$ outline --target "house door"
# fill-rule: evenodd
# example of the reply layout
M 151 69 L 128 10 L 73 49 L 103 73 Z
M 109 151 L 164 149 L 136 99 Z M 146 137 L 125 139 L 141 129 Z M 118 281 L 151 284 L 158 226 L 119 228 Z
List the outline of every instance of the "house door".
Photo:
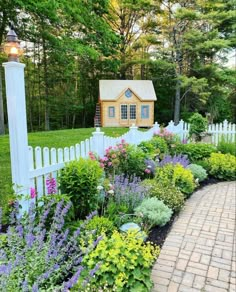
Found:
M 121 126 L 131 126 L 132 124 L 136 124 L 136 104 L 121 104 L 120 107 L 120 122 Z

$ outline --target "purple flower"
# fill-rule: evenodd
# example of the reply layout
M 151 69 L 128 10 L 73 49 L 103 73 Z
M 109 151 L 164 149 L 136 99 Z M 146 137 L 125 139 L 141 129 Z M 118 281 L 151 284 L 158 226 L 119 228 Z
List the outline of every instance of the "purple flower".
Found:
M 97 265 L 93 268 L 95 269 L 92 269 L 89 273 L 90 277 L 93 277 L 95 273 L 96 273 L 99 268 L 101 264 L 100 263 L 96 264 Z
M 77 271 L 72 277 L 69 281 L 64 284 L 64 291 L 68 291 L 68 289 L 72 288 L 77 282 L 81 273 L 83 269 L 84 268 L 80 266 Z
M 167 164 L 174 164 L 172 165 L 180 164 L 185 168 L 189 165 L 189 161 L 186 155 L 181 155 L 182 154 L 178 155 L 174 155 L 173 157 L 169 155 L 166 155 L 163 159 L 159 164 L 160 167 L 162 167 Z
M 46 180 L 47 194 L 56 194 L 57 192 L 57 188 L 56 179 L 54 178 L 50 175 L 49 175 Z

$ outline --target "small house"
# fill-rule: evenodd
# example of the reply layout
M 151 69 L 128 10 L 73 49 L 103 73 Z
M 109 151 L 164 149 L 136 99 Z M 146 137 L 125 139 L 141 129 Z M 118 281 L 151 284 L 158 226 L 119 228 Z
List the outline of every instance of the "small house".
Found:
M 99 102 L 96 107 L 95 126 L 110 127 L 128 127 L 134 124 L 140 127 L 151 127 L 154 122 L 154 101 L 156 101 L 156 96 L 152 81 L 148 80 L 99 80 Z

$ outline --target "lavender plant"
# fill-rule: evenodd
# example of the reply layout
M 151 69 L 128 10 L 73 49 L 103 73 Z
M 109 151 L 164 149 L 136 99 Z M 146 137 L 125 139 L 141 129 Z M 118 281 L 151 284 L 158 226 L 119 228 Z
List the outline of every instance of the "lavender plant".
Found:
M 123 205 L 127 206 L 128 212 L 132 213 L 137 206 L 141 203 L 146 196 L 147 194 L 147 189 L 146 187 L 141 185 L 141 179 L 135 176 L 129 179 L 123 175 L 116 175 L 114 178 L 114 199 L 116 203 L 116 204 Z
M 78 280 L 83 269 L 81 262 L 85 253 L 87 254 L 93 246 L 88 246 L 86 250 L 82 250 L 78 243 L 78 238 L 80 234 L 80 229 L 75 230 L 73 234 L 70 234 L 68 229 L 63 229 L 64 225 L 64 218 L 71 206 L 70 202 L 65 204 L 63 200 L 57 204 L 50 230 L 46 232 L 45 223 L 53 203 L 53 198 L 49 203 L 45 205 L 44 209 L 40 216 L 39 221 L 35 220 L 36 214 L 36 208 L 33 202 L 30 206 L 27 216 L 19 217 L 19 204 L 15 201 L 15 208 L 10 217 L 10 225 L 7 231 L 6 238 L 6 243 L 2 245 L 0 252 L 0 283 L 1 291 L 11 292 L 14 291 L 68 291 Z M 87 223 L 95 214 L 88 216 L 84 224 L 84 228 Z M 96 246 L 100 238 L 92 244 Z
M 180 155 L 169 156 L 171 155 L 166 155 L 159 164 L 160 167 L 162 167 L 167 164 L 174 164 L 172 165 L 181 164 L 185 169 L 189 164 L 190 163 L 187 156 L 186 155 L 178 154 Z

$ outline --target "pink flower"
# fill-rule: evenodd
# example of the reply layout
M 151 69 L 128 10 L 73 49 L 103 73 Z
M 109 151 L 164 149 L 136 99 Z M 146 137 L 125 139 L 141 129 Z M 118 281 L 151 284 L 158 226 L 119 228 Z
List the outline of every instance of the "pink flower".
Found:
M 112 166 L 112 162 L 108 162 L 108 165 L 109 167 Z
M 35 188 L 31 187 L 30 190 L 30 195 L 31 199 L 34 199 L 36 196 L 36 192 Z
M 116 158 L 116 154 L 112 154 L 111 158 L 112 157 L 114 160 Z
M 145 169 L 145 173 L 150 174 L 151 172 L 151 170 L 147 168 Z
M 104 168 L 104 164 L 102 163 L 100 163 L 100 167 L 103 168 Z
M 47 194 L 56 194 L 57 190 L 56 185 L 56 179 L 54 178 L 50 175 L 49 175 L 46 180 Z

